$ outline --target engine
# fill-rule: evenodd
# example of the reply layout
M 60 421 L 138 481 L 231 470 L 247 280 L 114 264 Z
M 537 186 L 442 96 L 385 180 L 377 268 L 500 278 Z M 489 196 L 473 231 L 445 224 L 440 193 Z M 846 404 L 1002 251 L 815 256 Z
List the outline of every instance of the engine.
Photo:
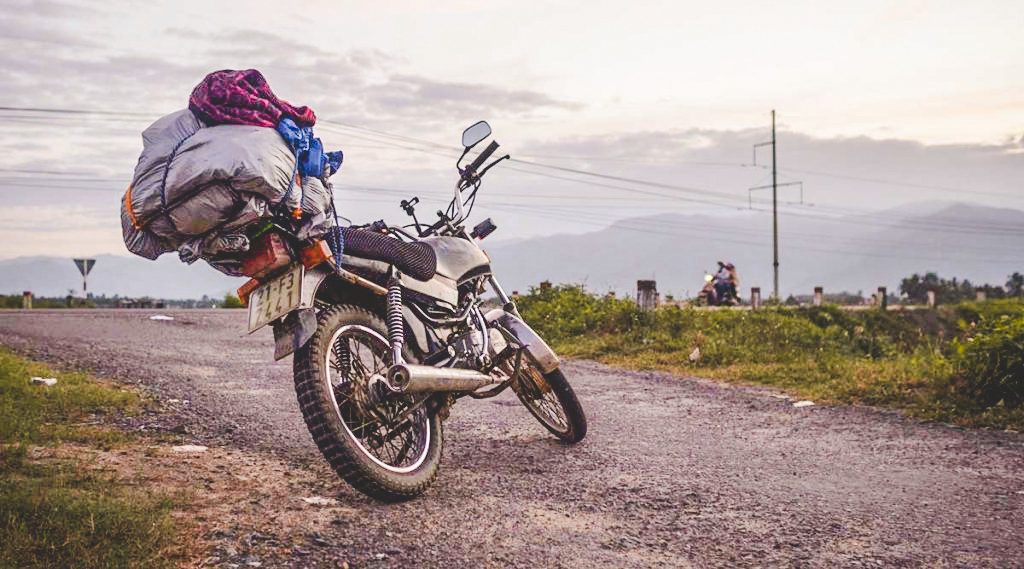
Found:
M 454 351 L 455 367 L 479 368 L 488 366 L 508 345 L 504 335 L 495 328 L 487 327 L 486 334 L 477 328 L 452 337 L 449 344 Z

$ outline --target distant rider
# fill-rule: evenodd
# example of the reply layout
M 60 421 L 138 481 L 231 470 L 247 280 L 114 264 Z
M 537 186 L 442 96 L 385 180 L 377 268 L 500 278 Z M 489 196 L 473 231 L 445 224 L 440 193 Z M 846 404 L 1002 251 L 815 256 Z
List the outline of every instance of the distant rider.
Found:
M 718 261 L 719 270 L 715 277 L 715 289 L 720 302 L 727 302 L 729 298 L 734 301 L 738 301 L 738 290 L 739 282 L 737 272 L 733 263 Z

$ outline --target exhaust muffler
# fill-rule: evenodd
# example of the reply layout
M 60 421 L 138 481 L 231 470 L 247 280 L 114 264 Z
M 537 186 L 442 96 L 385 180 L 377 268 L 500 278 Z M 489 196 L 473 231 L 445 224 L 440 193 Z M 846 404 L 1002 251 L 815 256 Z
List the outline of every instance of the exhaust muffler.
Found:
M 436 368 L 431 366 L 402 363 L 391 367 L 387 373 L 388 382 L 392 388 L 402 393 L 472 391 L 484 386 L 499 382 L 489 375 L 474 370 L 457 368 Z

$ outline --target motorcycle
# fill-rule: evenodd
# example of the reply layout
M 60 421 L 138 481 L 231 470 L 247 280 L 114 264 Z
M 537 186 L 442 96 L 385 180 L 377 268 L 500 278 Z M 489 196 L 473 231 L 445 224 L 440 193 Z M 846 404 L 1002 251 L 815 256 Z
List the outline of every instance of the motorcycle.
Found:
M 484 165 L 500 146 L 493 140 L 469 165 L 461 166 L 470 151 L 493 133 L 484 120 L 464 130 L 453 199 L 433 224 L 420 223 L 415 212 L 418 196 L 399 204 L 414 223 L 402 226 L 380 222 L 340 228 L 344 254 L 335 256 L 326 240 L 300 241 L 284 222 L 275 223 L 255 239 L 259 243 L 246 260 L 246 271 L 255 277 L 238 291 L 247 306 L 250 333 L 270 324 L 275 337 L 275 360 L 293 354 L 295 388 L 301 412 L 316 445 L 338 475 L 356 489 L 380 501 L 404 501 L 423 493 L 438 476 L 443 444 L 443 423 L 457 399 L 494 397 L 510 388 L 530 413 L 554 436 L 568 444 L 580 442 L 588 432 L 585 414 L 552 349 L 527 324 L 494 275 L 488 255 L 478 244 L 497 228 L 489 217 L 468 231 L 464 224 L 474 207 L 484 174 L 510 156 L 506 155 Z M 493 291 L 499 306 L 485 311 L 484 293 Z
M 723 286 L 718 277 L 710 274 L 705 274 L 705 283 L 698 295 L 696 301 L 697 305 L 708 306 L 735 306 L 741 303 L 734 293 L 731 286 Z M 725 290 L 725 294 L 720 293 L 721 290 Z

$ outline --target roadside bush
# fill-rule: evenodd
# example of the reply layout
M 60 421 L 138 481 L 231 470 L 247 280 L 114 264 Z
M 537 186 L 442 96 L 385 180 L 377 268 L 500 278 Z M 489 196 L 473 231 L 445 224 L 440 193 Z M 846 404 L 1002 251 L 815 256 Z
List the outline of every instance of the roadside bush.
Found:
M 816 325 L 824 329 L 835 327 L 842 331 L 854 353 L 860 354 L 876 359 L 915 349 L 925 343 L 925 335 L 922 330 L 902 314 L 877 310 L 845 311 L 835 306 L 823 306 L 797 309 L 796 314 L 811 321 Z
M 237 296 L 231 293 L 226 293 L 221 305 L 222 308 L 229 309 L 234 309 L 245 308 L 245 306 Z
M 961 323 L 974 324 L 984 321 L 993 321 L 1001 317 L 1006 316 L 1013 318 L 1024 318 L 1024 302 L 1020 299 L 1001 299 L 981 302 L 974 301 L 961 303 L 955 306 L 954 315 Z
M 527 322 L 545 338 L 549 341 L 554 342 L 589 333 L 610 334 L 618 334 L 631 330 L 644 319 L 644 314 L 640 312 L 632 301 L 613 297 L 599 297 L 585 292 L 581 286 L 573 285 L 561 285 L 545 291 L 533 288 L 528 295 L 520 298 L 518 305 Z
M 885 405 L 906 409 L 922 418 L 998 428 L 1024 428 L 1024 301 L 1009 299 L 944 306 L 939 309 L 885 312 L 878 310 L 843 310 L 834 306 L 794 308 L 776 306 L 758 310 L 708 310 L 671 306 L 641 313 L 630 299 L 591 295 L 578 286 L 557 286 L 542 292 L 535 288 L 518 303 L 528 322 L 563 356 L 588 358 L 638 369 L 657 369 L 727 380 L 772 385 L 817 401 Z
M 954 341 L 954 363 L 958 380 L 965 395 L 971 400 L 985 407 L 1002 406 L 1013 409 L 1024 405 L 1024 317 L 1002 316 L 996 319 L 982 322 L 968 337 Z
M 635 343 L 637 348 L 665 352 L 678 351 L 685 355 L 695 347 L 701 348 L 701 365 L 721 365 L 741 362 L 760 363 L 790 362 L 827 351 L 841 350 L 842 338 L 840 329 L 821 329 L 809 321 L 783 310 L 741 311 L 712 311 L 689 309 L 668 309 L 655 311 L 647 326 L 634 332 L 642 332 Z

